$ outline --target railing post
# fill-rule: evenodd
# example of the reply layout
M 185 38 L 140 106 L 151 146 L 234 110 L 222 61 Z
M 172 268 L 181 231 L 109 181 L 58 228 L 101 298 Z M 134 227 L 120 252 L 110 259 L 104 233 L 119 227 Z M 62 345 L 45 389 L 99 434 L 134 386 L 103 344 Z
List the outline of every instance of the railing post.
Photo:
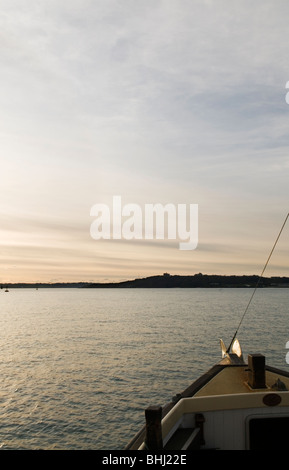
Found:
M 162 413 L 162 406 L 150 406 L 145 410 L 146 426 L 146 432 L 145 445 L 147 449 L 152 450 L 163 450 L 162 429 L 161 425 Z
M 259 389 L 266 388 L 266 379 L 265 372 L 266 374 L 265 361 L 265 357 L 261 354 L 248 354 L 248 383 L 251 388 L 255 389 Z
M 195 426 L 200 429 L 200 445 L 205 445 L 204 434 L 204 426 L 205 420 L 204 415 L 200 413 L 196 413 L 195 418 Z

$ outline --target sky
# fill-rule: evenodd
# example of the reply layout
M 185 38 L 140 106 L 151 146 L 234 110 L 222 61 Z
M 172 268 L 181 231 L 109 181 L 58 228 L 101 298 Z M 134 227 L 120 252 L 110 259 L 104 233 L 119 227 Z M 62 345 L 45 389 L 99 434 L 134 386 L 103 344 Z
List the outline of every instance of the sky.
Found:
M 95 282 L 117 281 L 159 274 L 260 274 L 289 209 L 289 105 L 286 101 L 286 84 L 289 80 L 288 43 L 289 3 L 285 0 L 121 0 L 0 0 L 0 260 L 0 282 Z M 148 204 L 198 205 L 198 244 L 195 250 L 180 250 L 178 240 L 138 239 L 94 239 L 90 232 L 92 221 L 91 209 L 96 204 L 104 204 L 111 208 L 114 196 L 120 196 L 123 205 L 136 204 L 142 209 Z M 284 229 L 266 272 L 268 276 L 289 276 L 288 238 L 289 222 Z

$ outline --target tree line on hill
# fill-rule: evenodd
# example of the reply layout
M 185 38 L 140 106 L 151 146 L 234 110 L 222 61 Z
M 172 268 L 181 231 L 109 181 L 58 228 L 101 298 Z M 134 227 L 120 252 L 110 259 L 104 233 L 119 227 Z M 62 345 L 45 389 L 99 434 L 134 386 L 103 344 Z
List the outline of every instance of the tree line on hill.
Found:
M 85 287 L 96 288 L 177 288 L 190 288 L 201 287 L 205 288 L 224 287 L 255 287 L 260 277 L 256 275 L 208 275 L 200 273 L 198 274 L 185 276 L 179 275 L 172 275 L 165 273 L 162 275 L 152 276 L 144 278 L 113 283 L 93 283 Z M 275 277 L 267 278 L 263 277 L 259 283 L 259 287 L 289 287 L 289 277 Z
M 258 275 L 209 275 L 200 273 L 193 275 L 172 275 L 165 273 L 162 275 L 157 275 L 127 281 L 102 283 L 79 282 L 65 283 L 67 282 L 47 283 L 6 283 L 1 285 L 1 289 L 14 288 L 104 288 L 226 288 L 249 287 L 255 287 L 259 281 L 258 287 L 289 287 L 289 277 L 262 277 L 260 281 Z

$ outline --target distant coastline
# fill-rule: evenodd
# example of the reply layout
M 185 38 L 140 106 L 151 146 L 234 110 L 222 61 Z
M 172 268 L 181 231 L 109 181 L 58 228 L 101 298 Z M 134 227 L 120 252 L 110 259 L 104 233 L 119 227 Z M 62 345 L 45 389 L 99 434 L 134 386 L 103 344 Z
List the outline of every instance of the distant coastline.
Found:
M 12 288 L 102 288 L 222 288 L 255 287 L 260 276 L 254 275 L 208 275 L 200 273 L 193 275 L 172 275 L 165 273 L 162 275 L 156 275 L 137 279 L 118 282 L 99 283 L 81 282 L 35 283 L 5 283 L 1 284 L 1 289 Z M 289 288 L 289 277 L 263 277 L 259 283 L 259 287 L 284 288 Z

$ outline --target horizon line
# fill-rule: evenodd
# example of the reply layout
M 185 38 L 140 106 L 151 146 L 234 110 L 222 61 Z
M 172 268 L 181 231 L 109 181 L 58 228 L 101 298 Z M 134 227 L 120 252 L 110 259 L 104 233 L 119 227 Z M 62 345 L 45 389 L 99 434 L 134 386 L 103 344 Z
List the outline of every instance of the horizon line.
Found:
M 52 281 L 34 281 L 28 282 L 24 281 L 10 282 L 0 282 L 1 290 L 3 287 L 17 285 L 52 285 L 64 285 L 62 284 L 71 285 L 80 285 L 103 284 L 103 285 L 110 284 L 121 284 L 127 282 L 132 282 L 138 280 L 143 280 L 151 278 L 174 277 L 181 277 L 186 278 L 199 276 L 210 277 L 230 278 L 235 277 L 251 278 L 272 279 L 289 279 L 289 276 L 276 275 L 272 276 L 260 276 L 260 274 L 205 274 L 200 272 L 193 274 L 170 274 L 168 273 L 158 274 L 119 281 Z

